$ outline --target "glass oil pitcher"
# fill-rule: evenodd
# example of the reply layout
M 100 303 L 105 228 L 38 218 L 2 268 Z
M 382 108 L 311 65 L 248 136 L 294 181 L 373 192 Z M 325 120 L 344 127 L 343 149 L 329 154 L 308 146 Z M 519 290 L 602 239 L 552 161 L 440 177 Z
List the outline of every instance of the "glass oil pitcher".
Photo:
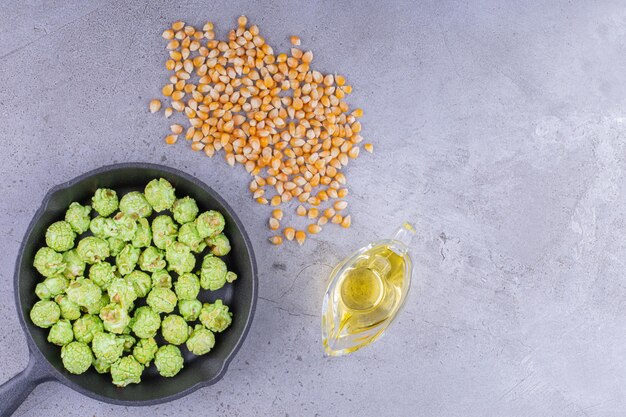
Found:
M 416 230 L 410 223 L 405 223 L 392 238 L 374 242 L 360 249 L 338 265 L 331 274 L 329 284 L 323 300 L 322 315 L 322 338 L 325 354 L 329 356 L 339 356 L 351 353 L 376 341 L 391 323 L 404 303 L 410 286 L 412 271 L 412 262 L 408 252 L 410 242 Z

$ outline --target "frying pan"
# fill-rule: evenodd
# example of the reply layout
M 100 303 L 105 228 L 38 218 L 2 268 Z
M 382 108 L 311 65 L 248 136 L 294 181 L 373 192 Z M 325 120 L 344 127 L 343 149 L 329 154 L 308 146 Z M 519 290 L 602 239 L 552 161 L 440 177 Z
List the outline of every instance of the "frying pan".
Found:
M 200 388 L 216 383 L 225 373 L 230 362 L 244 341 L 252 321 L 257 299 L 257 272 L 255 259 L 250 241 L 240 221 L 235 213 L 219 195 L 204 183 L 178 170 L 163 166 L 144 163 L 127 163 L 108 166 L 89 172 L 66 183 L 56 186 L 47 194 L 29 226 L 19 250 L 14 277 L 14 288 L 19 320 L 25 332 L 29 351 L 29 360 L 27 368 L 0 387 L 0 416 L 10 416 L 37 385 L 45 381 L 55 380 L 91 398 L 112 404 L 137 406 L 158 404 L 182 397 Z M 233 324 L 224 332 L 216 335 L 216 344 L 209 354 L 195 357 L 182 345 L 181 350 L 185 359 L 185 365 L 182 371 L 173 378 L 160 377 L 153 364 L 145 370 L 140 384 L 119 388 L 111 383 L 110 374 L 99 374 L 92 368 L 80 375 L 72 375 L 64 369 L 60 357 L 60 348 L 46 341 L 48 330 L 36 327 L 29 318 L 29 311 L 37 300 L 34 290 L 37 283 L 43 279 L 32 266 L 34 255 L 39 248 L 45 245 L 45 231 L 51 223 L 64 218 L 64 213 L 71 202 L 76 201 L 87 204 L 97 188 L 105 187 L 116 190 L 120 196 L 130 191 L 143 189 L 150 180 L 161 177 L 167 179 L 176 189 L 177 195 L 188 195 L 195 198 L 201 211 L 212 209 L 220 211 L 224 215 L 226 222 L 225 233 L 231 242 L 232 250 L 225 258 L 228 268 L 238 274 L 237 280 L 218 291 L 212 292 L 201 301 L 213 301 L 218 298 L 223 299 L 233 313 Z

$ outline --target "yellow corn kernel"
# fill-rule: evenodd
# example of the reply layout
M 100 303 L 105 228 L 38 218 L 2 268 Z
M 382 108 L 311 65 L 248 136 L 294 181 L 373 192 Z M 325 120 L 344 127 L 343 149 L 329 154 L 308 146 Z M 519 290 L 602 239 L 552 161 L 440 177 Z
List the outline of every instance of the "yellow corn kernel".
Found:
M 283 219 L 283 211 L 280 209 L 274 209 L 272 212 L 272 217 L 280 221 L 281 220 Z
M 320 232 L 321 231 L 321 227 L 317 224 L 311 224 L 307 227 L 307 231 L 311 234 L 316 234 Z
M 299 245 L 302 245 L 304 242 L 306 238 L 306 233 L 303 231 L 296 231 L 295 234 L 295 238 Z
M 273 236 L 269 238 L 269 240 L 272 244 L 277 245 L 281 245 L 283 242 L 283 240 L 281 236 Z
M 345 228 L 349 228 L 351 224 L 351 215 L 346 215 L 341 222 L 341 226 Z
M 286 239 L 290 241 L 291 241 L 294 239 L 295 233 L 295 229 L 291 227 L 286 227 L 283 232 Z

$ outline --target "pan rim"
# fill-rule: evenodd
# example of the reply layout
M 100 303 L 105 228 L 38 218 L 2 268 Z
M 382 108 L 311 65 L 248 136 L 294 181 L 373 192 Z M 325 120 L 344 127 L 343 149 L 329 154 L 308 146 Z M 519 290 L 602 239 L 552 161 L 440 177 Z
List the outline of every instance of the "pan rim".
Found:
M 53 187 L 46 193 L 40 206 L 35 213 L 29 223 L 19 248 L 14 271 L 14 297 L 20 324 L 25 334 L 29 353 L 29 362 L 37 362 L 45 368 L 45 375 L 35 375 L 35 379 L 43 381 L 55 380 L 72 389 L 86 396 L 102 402 L 118 405 L 131 406 L 146 406 L 160 404 L 181 398 L 203 387 L 210 386 L 221 380 L 227 371 L 229 365 L 242 346 L 249 332 L 256 309 L 258 294 L 258 273 L 255 255 L 251 241 L 241 221 L 233 209 L 215 190 L 199 179 L 178 169 L 166 165 L 144 162 L 126 162 L 107 165 L 91 170 Z M 46 209 L 53 195 L 62 190 L 66 189 L 87 178 L 99 174 L 128 168 L 152 169 L 163 171 L 183 178 L 200 187 L 224 206 L 232 217 L 243 238 L 244 243 L 248 251 L 252 275 L 252 298 L 250 310 L 247 316 L 243 331 L 240 335 L 234 347 L 224 359 L 221 369 L 213 378 L 201 381 L 177 393 L 162 397 L 148 400 L 125 400 L 101 395 L 85 388 L 69 379 L 50 363 L 35 342 L 31 333 L 26 324 L 19 289 L 20 271 L 26 243 L 33 229 Z

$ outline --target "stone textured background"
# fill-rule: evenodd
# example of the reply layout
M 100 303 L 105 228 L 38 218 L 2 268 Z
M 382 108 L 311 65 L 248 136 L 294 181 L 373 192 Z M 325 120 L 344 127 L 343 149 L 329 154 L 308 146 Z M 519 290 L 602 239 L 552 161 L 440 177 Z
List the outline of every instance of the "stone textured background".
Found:
M 235 207 L 250 234 L 259 260 L 260 299 L 250 335 L 222 382 L 174 402 L 150 408 L 124 408 L 96 402 L 53 382 L 38 386 L 15 415 L 22 416 L 180 416 L 191 415 L 266 416 L 622 416 L 626 414 L 626 297 L 625 178 L 626 10 L 623 1 L 472 1 L 377 2 L 373 1 L 135 1 L 8 1 L 0 5 L 0 192 L 0 317 L 0 383 L 26 367 L 26 343 L 13 306 L 12 271 L 18 247 L 30 219 L 48 188 L 96 167 L 120 161 L 150 161 L 179 168 L 207 182 Z M 180 143 L 172 148 L 162 144 L 170 121 L 147 113 L 148 100 L 158 95 L 166 76 L 161 30 L 178 18 L 197 25 L 212 19 L 222 36 L 240 14 L 246 14 L 279 51 L 288 48 L 287 36 L 297 33 L 314 52 L 317 69 L 345 74 L 355 90 L 349 102 L 364 109 L 364 136 L 376 145 L 375 155 L 365 154 L 347 169 L 354 226 L 347 232 L 330 227 L 301 248 L 290 244 L 277 250 L 266 243 L 268 208 L 254 204 L 245 188 L 249 180 L 242 167 L 230 169 L 221 158 L 209 159 Z M 324 359 L 320 344 L 319 314 L 326 277 L 332 265 L 363 243 L 389 235 L 404 219 L 414 221 L 420 233 L 413 246 L 416 268 L 412 290 L 400 318 L 379 343 L 346 358 Z

